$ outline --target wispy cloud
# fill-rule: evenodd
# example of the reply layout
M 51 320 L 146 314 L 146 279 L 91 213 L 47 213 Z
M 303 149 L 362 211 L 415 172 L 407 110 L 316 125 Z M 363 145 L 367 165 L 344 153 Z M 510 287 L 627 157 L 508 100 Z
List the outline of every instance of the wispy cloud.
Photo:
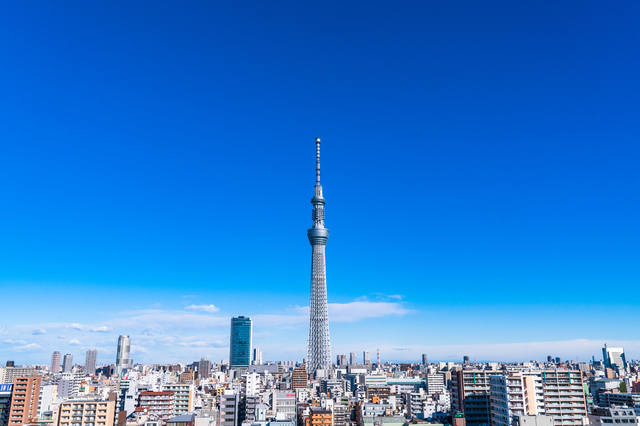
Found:
M 69 324 L 64 327 L 67 328 L 78 330 L 83 330 L 83 328 L 80 324 L 76 323 L 72 323 L 74 324 Z
M 68 344 L 74 346 L 81 346 L 81 342 L 80 341 L 76 339 L 73 339 L 69 341 Z
M 22 340 L 16 340 L 8 339 L 3 341 L 4 343 L 13 344 L 26 345 L 27 343 L 26 341 Z
M 185 309 L 190 310 L 199 310 L 210 313 L 218 312 L 219 310 L 220 309 L 212 304 L 209 305 L 191 305 L 186 307 Z
M 20 352 L 37 351 L 42 350 L 45 348 L 43 346 L 33 343 L 29 343 L 31 344 L 26 344 L 28 345 L 14 347 L 13 350 Z
M 33 330 L 32 334 L 35 335 L 41 335 L 46 334 L 46 330 L 44 329 L 39 328 L 34 330 Z
M 93 328 L 89 331 L 94 332 L 107 333 L 112 331 L 113 330 L 111 327 L 105 326 L 98 326 L 100 327 Z

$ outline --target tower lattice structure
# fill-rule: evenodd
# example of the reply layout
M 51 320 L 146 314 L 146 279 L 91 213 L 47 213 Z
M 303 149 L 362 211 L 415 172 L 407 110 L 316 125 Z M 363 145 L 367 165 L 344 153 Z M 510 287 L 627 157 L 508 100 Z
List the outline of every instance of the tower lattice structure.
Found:
M 307 371 L 314 375 L 318 369 L 328 370 L 331 366 L 331 355 L 327 299 L 325 249 L 329 235 L 329 231 L 324 225 L 324 209 L 325 201 L 322 194 L 322 187 L 320 183 L 320 138 L 316 138 L 316 184 L 314 188 L 314 196 L 311 201 L 313 205 L 312 215 L 313 225 L 307 232 L 312 249 L 312 262 L 310 296 L 310 312 L 307 363 Z

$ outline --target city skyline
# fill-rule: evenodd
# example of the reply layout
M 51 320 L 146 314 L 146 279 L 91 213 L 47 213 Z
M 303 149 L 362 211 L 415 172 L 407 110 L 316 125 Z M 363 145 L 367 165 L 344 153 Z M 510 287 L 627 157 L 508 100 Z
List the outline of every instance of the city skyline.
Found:
M 98 349 L 98 364 L 115 362 L 118 335 L 131 335 L 131 358 L 136 362 L 192 362 L 204 357 L 214 361 L 228 358 L 230 317 L 252 317 L 254 345 L 263 351 L 265 360 L 303 360 L 307 350 L 309 307 L 308 241 L 300 231 L 308 228 L 308 203 L 314 161 L 309 140 L 323 137 L 323 183 L 328 190 L 330 227 L 328 303 L 333 355 L 381 349 L 382 361 L 418 361 L 424 352 L 433 360 L 529 361 L 532 357 L 601 358 L 601 345 L 625 348 L 628 359 L 637 359 L 640 348 L 633 298 L 623 297 L 640 282 L 639 178 L 638 37 L 634 18 L 640 11 L 637 3 L 567 5 L 554 3 L 483 5 L 411 1 L 398 7 L 379 3 L 258 5 L 250 11 L 240 5 L 153 4 L 45 5 L 37 11 L 19 3 L 2 5 L 0 27 L 7 64 L 0 72 L 5 88 L 0 106 L 3 149 L 0 158 L 0 282 L 3 316 L 0 320 L 0 362 L 15 360 L 17 364 L 49 364 L 54 350 L 82 362 L 88 349 Z M 267 225 L 271 238 L 267 250 L 254 227 Z M 616 328 L 595 319 L 602 314 L 615 314 Z M 27 310 L 26 294 L 43 306 Z M 266 18 L 273 30 L 261 31 Z

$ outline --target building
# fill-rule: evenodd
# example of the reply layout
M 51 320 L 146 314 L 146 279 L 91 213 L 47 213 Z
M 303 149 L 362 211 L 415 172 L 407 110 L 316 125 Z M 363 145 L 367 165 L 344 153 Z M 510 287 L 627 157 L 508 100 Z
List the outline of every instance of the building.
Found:
M 640 421 L 640 418 L 633 408 L 623 407 L 594 407 L 591 414 L 588 415 L 589 423 L 590 426 L 605 426 L 609 424 L 633 424 L 637 425 Z
M 70 354 L 65 354 L 63 359 L 62 372 L 64 373 L 68 373 L 72 371 L 73 363 L 73 356 Z
M 272 403 L 271 405 L 277 419 L 295 420 L 296 416 L 296 394 L 293 392 L 272 392 Z
M 259 394 L 260 387 L 259 386 L 259 381 L 258 374 L 254 372 L 255 373 L 247 373 L 242 375 L 241 380 L 241 391 L 243 396 L 254 396 Z
M 603 357 L 604 367 L 614 369 L 626 369 L 627 365 L 623 348 L 608 348 L 605 343 L 603 350 Z
M 255 365 L 261 365 L 262 363 L 262 353 L 258 348 L 254 348 L 253 351 L 252 364 Z
M 640 393 L 612 393 L 608 392 L 600 394 L 600 404 L 608 407 L 619 406 L 627 406 L 635 409 L 640 410 Z
M 314 406 L 309 408 L 309 426 L 333 426 L 333 414 L 331 410 L 329 410 Z
M 534 373 L 516 371 L 505 375 L 490 376 L 490 388 L 491 422 L 492 426 L 510 426 L 514 425 L 516 421 L 516 417 L 521 416 L 541 415 L 545 414 L 544 390 L 540 372 L 532 372 Z
M 451 385 L 452 389 L 451 404 L 454 411 L 464 413 L 466 424 L 469 426 L 488 426 L 490 423 L 490 414 L 491 410 L 489 394 L 490 394 L 490 376 L 498 374 L 495 372 L 491 372 L 479 370 L 456 370 L 451 373 Z
M 201 358 L 198 365 L 198 377 L 201 379 L 207 379 L 211 377 L 211 364 L 209 360 L 205 360 L 204 358 Z
M 61 373 L 61 375 L 57 377 L 58 392 L 58 396 L 64 399 L 74 396 L 78 395 L 81 383 L 83 379 L 83 375 L 80 373 L 72 373 Z
M 241 398 L 240 407 L 240 422 L 248 421 L 252 422 L 256 420 L 256 412 L 257 406 L 261 404 L 261 396 L 257 395 L 252 396 L 246 396 L 243 398 Z
M 193 413 L 186 414 L 180 415 L 171 419 L 167 422 L 167 426 L 196 426 L 196 415 L 197 414 Z
M 312 248 L 312 260 L 311 283 L 309 328 L 307 359 L 307 367 L 309 373 L 316 375 L 318 370 L 325 371 L 331 369 L 331 354 L 327 298 L 325 252 L 325 248 L 329 235 L 329 231 L 324 225 L 325 214 L 324 209 L 325 201 L 323 197 L 320 181 L 320 138 L 316 138 L 316 184 L 314 188 L 314 196 L 311 201 L 313 205 L 312 215 L 313 223 L 312 228 L 307 231 L 308 238 Z
M 340 404 L 334 404 L 333 409 L 333 426 L 351 426 L 350 415 L 350 411 L 347 406 Z
M 463 364 L 469 364 L 470 360 L 470 357 L 466 355 L 464 356 L 463 357 Z
M 13 384 L 16 378 L 21 377 L 30 377 L 38 375 L 35 369 L 31 367 L 17 367 L 10 365 L 5 368 L 0 368 L 0 384 Z
M 445 375 L 442 373 L 434 373 L 432 374 L 426 374 L 426 389 L 428 394 L 432 395 L 436 393 L 444 393 L 446 389 L 446 384 Z
M 0 426 L 6 426 L 8 425 L 12 394 L 13 384 L 0 384 Z
M 514 426 L 553 426 L 553 418 L 549 416 L 543 415 L 526 415 L 522 416 L 517 416 L 514 422 Z
M 303 363 L 300 367 L 294 368 L 292 375 L 292 389 L 294 390 L 298 389 L 307 388 L 308 384 L 308 376 L 306 371 L 306 367 Z
M 19 426 L 30 423 L 35 423 L 37 419 L 38 406 L 41 386 L 41 377 L 37 376 L 35 377 L 15 377 L 13 385 L 13 391 L 9 416 L 9 426 Z
M 166 384 L 162 386 L 162 391 L 170 391 L 174 393 L 174 414 L 176 416 L 195 410 L 195 386 L 192 384 L 173 384 Z
M 337 365 L 342 367 L 346 367 L 348 365 L 347 362 L 347 355 L 343 354 L 339 354 L 338 356 L 337 354 Z
M 175 416 L 175 401 L 174 392 L 170 391 L 152 392 L 141 392 L 139 399 L 139 407 L 148 410 L 148 414 L 159 418 L 164 424 L 166 422 Z
M 357 361 L 356 352 L 351 352 L 350 354 L 349 365 L 357 365 Z
M 58 422 L 58 426 L 90 425 L 101 426 L 110 426 L 114 425 L 115 413 L 115 401 L 79 400 L 62 402 L 59 409 Z
M 39 397 L 38 408 L 38 417 L 42 418 L 43 414 L 46 412 L 52 411 L 55 404 L 58 398 L 58 385 L 50 383 L 42 383 Z
M 370 353 L 369 351 L 363 351 L 363 363 L 366 365 L 371 364 Z
M 220 397 L 220 421 L 219 426 L 238 426 L 239 408 L 239 395 L 228 390 L 223 393 Z
M 116 374 L 120 375 L 124 369 L 130 369 L 132 365 L 132 361 L 130 358 L 130 345 L 131 347 L 130 337 L 127 335 L 120 335 L 118 339 L 117 351 L 116 358 Z
M 60 372 L 61 362 L 61 354 L 59 351 L 55 351 L 52 355 L 51 366 L 51 372 L 52 374 L 56 374 Z
M 428 364 L 427 359 L 427 354 L 422 354 L 422 363 L 423 365 L 427 365 Z
M 252 341 L 252 320 L 248 317 L 240 316 L 231 318 L 230 343 L 230 358 L 229 360 L 231 368 L 237 368 L 248 367 L 250 364 Z
M 554 425 L 558 426 L 565 425 L 582 425 L 582 419 L 587 416 L 587 411 L 581 371 L 555 369 L 557 370 L 542 370 L 541 375 L 543 383 L 545 408 L 546 414 L 554 418 Z
M 86 351 L 86 355 L 84 371 L 86 375 L 96 375 L 97 353 L 98 353 L 97 349 L 91 349 Z

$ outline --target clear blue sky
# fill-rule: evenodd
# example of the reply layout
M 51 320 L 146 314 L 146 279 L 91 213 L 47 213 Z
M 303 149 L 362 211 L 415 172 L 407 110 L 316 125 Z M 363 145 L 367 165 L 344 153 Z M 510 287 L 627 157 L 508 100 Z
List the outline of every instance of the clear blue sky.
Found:
M 114 362 L 117 334 L 131 334 L 135 361 L 164 362 L 227 358 L 229 316 L 250 315 L 255 319 L 255 345 L 263 349 L 265 359 L 301 359 L 305 355 L 311 248 L 307 240 L 314 180 L 314 137 L 322 137 L 323 179 L 331 237 L 326 250 L 333 354 L 381 348 L 383 360 L 417 360 L 424 351 L 434 360 L 485 359 L 524 360 L 552 355 L 570 358 L 598 355 L 603 342 L 625 344 L 629 358 L 640 358 L 637 291 L 640 280 L 639 170 L 640 150 L 640 2 L 505 1 L 193 2 L 141 1 L 35 3 L 11 1 L 0 4 L 0 304 L 0 362 L 47 363 L 53 350 L 72 353 L 82 363 L 86 348 L 99 347 L 99 362 Z

